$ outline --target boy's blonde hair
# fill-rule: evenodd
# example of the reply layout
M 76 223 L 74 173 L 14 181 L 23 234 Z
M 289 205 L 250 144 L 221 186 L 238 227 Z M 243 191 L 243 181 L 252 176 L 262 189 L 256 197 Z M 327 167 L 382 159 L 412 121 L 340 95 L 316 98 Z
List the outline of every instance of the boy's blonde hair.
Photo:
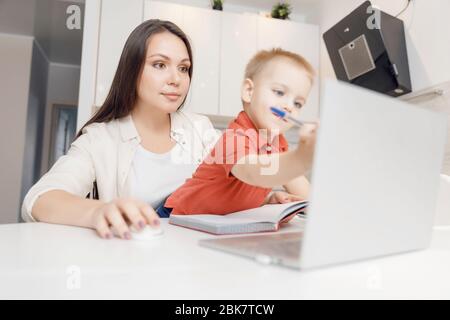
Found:
M 246 67 L 244 79 L 249 79 L 253 80 L 256 75 L 263 70 L 264 66 L 269 62 L 275 58 L 283 57 L 287 58 L 296 63 L 300 66 L 303 67 L 310 77 L 312 83 L 315 76 L 315 71 L 313 67 L 305 58 L 298 54 L 278 48 L 274 48 L 270 50 L 262 50 L 255 54 L 252 58 L 248 63 Z

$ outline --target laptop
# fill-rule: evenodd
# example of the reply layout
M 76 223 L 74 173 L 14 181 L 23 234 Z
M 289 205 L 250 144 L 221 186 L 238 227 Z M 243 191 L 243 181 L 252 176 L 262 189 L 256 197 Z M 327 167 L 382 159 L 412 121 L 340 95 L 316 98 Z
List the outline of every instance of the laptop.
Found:
M 202 246 L 255 259 L 262 262 L 303 269 L 315 268 L 428 248 L 431 240 L 437 194 L 447 134 L 447 116 L 414 106 L 387 96 L 342 82 L 330 81 L 325 84 L 321 102 L 321 119 L 312 171 L 310 203 L 304 229 L 298 232 L 262 234 L 200 240 Z

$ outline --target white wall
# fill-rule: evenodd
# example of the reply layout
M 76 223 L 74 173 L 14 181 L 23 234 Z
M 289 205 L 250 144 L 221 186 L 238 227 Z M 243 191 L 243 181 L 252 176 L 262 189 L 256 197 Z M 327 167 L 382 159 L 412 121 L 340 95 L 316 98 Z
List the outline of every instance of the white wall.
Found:
M 408 10 L 399 17 L 404 20 L 409 61 L 412 81 L 413 91 L 420 90 L 450 80 L 450 23 L 448 17 L 450 10 L 450 0 L 413 0 Z M 317 18 L 321 28 L 322 34 L 365 1 L 363 0 L 320 0 L 320 9 Z M 382 11 L 395 16 L 404 8 L 406 1 L 379 0 L 371 0 L 372 4 L 378 6 Z M 325 45 L 322 39 L 321 50 L 321 80 L 335 76 Z
M 450 117 L 450 24 L 448 17 L 450 10 L 450 0 L 413 0 L 409 8 L 399 17 L 404 21 L 413 92 L 427 92 L 430 88 L 444 84 L 442 88 L 446 90 L 447 94 L 443 96 L 427 95 L 417 99 L 413 99 L 407 102 L 413 103 L 425 108 L 445 113 Z M 321 0 L 319 14 L 315 17 L 321 28 L 322 34 L 363 2 L 363 0 L 341 0 L 337 1 L 327 0 Z M 404 8 L 407 1 L 371 0 L 372 4 L 378 6 L 382 11 L 395 16 Z M 322 38 L 321 45 L 321 68 L 320 72 L 322 82 L 328 78 L 336 78 L 324 43 Z M 443 173 L 450 174 L 450 130 L 443 167 Z
M 46 102 L 48 69 L 49 65 L 45 54 L 35 40 L 33 41 L 33 48 L 29 90 L 27 114 L 25 144 L 22 169 L 22 181 L 20 202 L 22 202 L 26 193 L 38 179 L 40 177 L 43 140 L 44 125 Z
M 78 98 L 77 126 L 77 130 L 80 130 L 83 125 L 89 120 L 93 112 L 96 84 L 96 74 L 99 39 L 101 7 L 101 1 L 87 1 L 85 8 L 83 27 L 82 52 L 81 61 L 80 78 Z
M 34 16 L 35 4 L 36 0 L 0 0 L 0 32 L 10 34 L 14 34 L 27 35 L 32 36 L 34 31 Z
M 70 3 L 57 0 L 0 0 L 0 112 L 1 124 L 0 146 L 3 151 L 0 155 L 0 199 L 2 206 L 0 213 L 0 224 L 5 223 L 17 222 L 22 199 L 31 186 L 41 175 L 48 162 L 48 147 L 50 136 L 50 113 L 49 106 L 53 103 L 77 104 L 78 96 L 79 66 L 50 64 L 49 55 L 53 54 L 56 61 L 78 56 L 74 49 L 79 44 L 73 40 L 74 33 L 82 31 L 67 30 L 64 23 L 66 18 L 65 9 Z M 42 48 L 38 43 L 35 39 L 40 39 Z M 44 130 L 47 140 L 43 142 Z
M 48 161 L 49 163 L 50 142 L 51 130 L 52 110 L 53 104 L 57 104 L 78 105 L 78 98 L 80 75 L 80 66 L 54 63 L 50 63 L 48 77 L 48 86 L 46 106 L 44 132 L 44 139 L 42 156 L 41 173 L 42 174 L 46 173 L 49 168 Z
M 1 204 L 0 219 L 0 223 L 13 223 L 18 221 L 19 206 L 21 193 L 22 165 L 24 151 L 29 89 L 33 42 L 33 38 L 26 36 L 18 36 L 0 33 L 0 127 L 3 134 L 0 135 L 0 149 L 3 150 L 0 154 L 0 200 Z
M 443 84 L 436 87 L 435 89 L 440 90 L 444 93 L 443 95 L 433 94 L 428 94 L 432 90 L 427 89 L 422 92 L 427 94 L 422 95 L 419 92 L 417 97 L 406 100 L 408 102 L 430 110 L 440 112 L 448 116 L 449 124 L 448 123 L 449 128 L 447 141 L 446 152 L 444 157 L 443 164 L 442 173 L 450 176 L 450 82 L 448 82 Z

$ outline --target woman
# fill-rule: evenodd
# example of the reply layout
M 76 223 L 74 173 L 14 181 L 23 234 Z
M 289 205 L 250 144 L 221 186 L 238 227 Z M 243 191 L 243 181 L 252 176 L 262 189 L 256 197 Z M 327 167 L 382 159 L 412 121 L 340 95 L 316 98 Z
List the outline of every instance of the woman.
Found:
M 207 117 L 181 111 L 189 89 L 193 70 L 191 46 L 186 36 L 176 25 L 168 21 L 150 20 L 141 24 L 131 33 L 124 47 L 110 91 L 103 105 L 80 131 L 67 154 L 59 159 L 47 174 L 42 177 L 29 191 L 24 200 L 21 217 L 26 221 L 37 221 L 78 226 L 95 229 L 100 236 L 106 239 L 113 237 L 113 227 L 122 239 L 131 239 L 130 226 L 140 230 L 148 224 L 155 227 L 159 225 L 159 218 L 153 209 L 188 178 L 192 175 L 198 165 L 212 148 L 218 136 Z M 93 185 L 98 186 L 98 200 L 85 198 L 92 193 Z

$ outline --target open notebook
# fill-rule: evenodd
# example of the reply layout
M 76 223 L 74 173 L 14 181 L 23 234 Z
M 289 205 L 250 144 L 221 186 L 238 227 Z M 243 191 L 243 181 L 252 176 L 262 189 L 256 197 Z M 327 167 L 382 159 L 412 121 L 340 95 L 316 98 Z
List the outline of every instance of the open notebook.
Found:
M 250 233 L 276 231 L 280 228 L 280 224 L 296 214 L 300 213 L 304 213 L 308 205 L 306 200 L 301 202 L 292 202 L 284 204 L 269 204 L 261 207 L 237 212 L 225 215 L 197 214 L 193 215 L 171 215 L 169 222 L 171 224 L 206 232 L 217 235 Z

